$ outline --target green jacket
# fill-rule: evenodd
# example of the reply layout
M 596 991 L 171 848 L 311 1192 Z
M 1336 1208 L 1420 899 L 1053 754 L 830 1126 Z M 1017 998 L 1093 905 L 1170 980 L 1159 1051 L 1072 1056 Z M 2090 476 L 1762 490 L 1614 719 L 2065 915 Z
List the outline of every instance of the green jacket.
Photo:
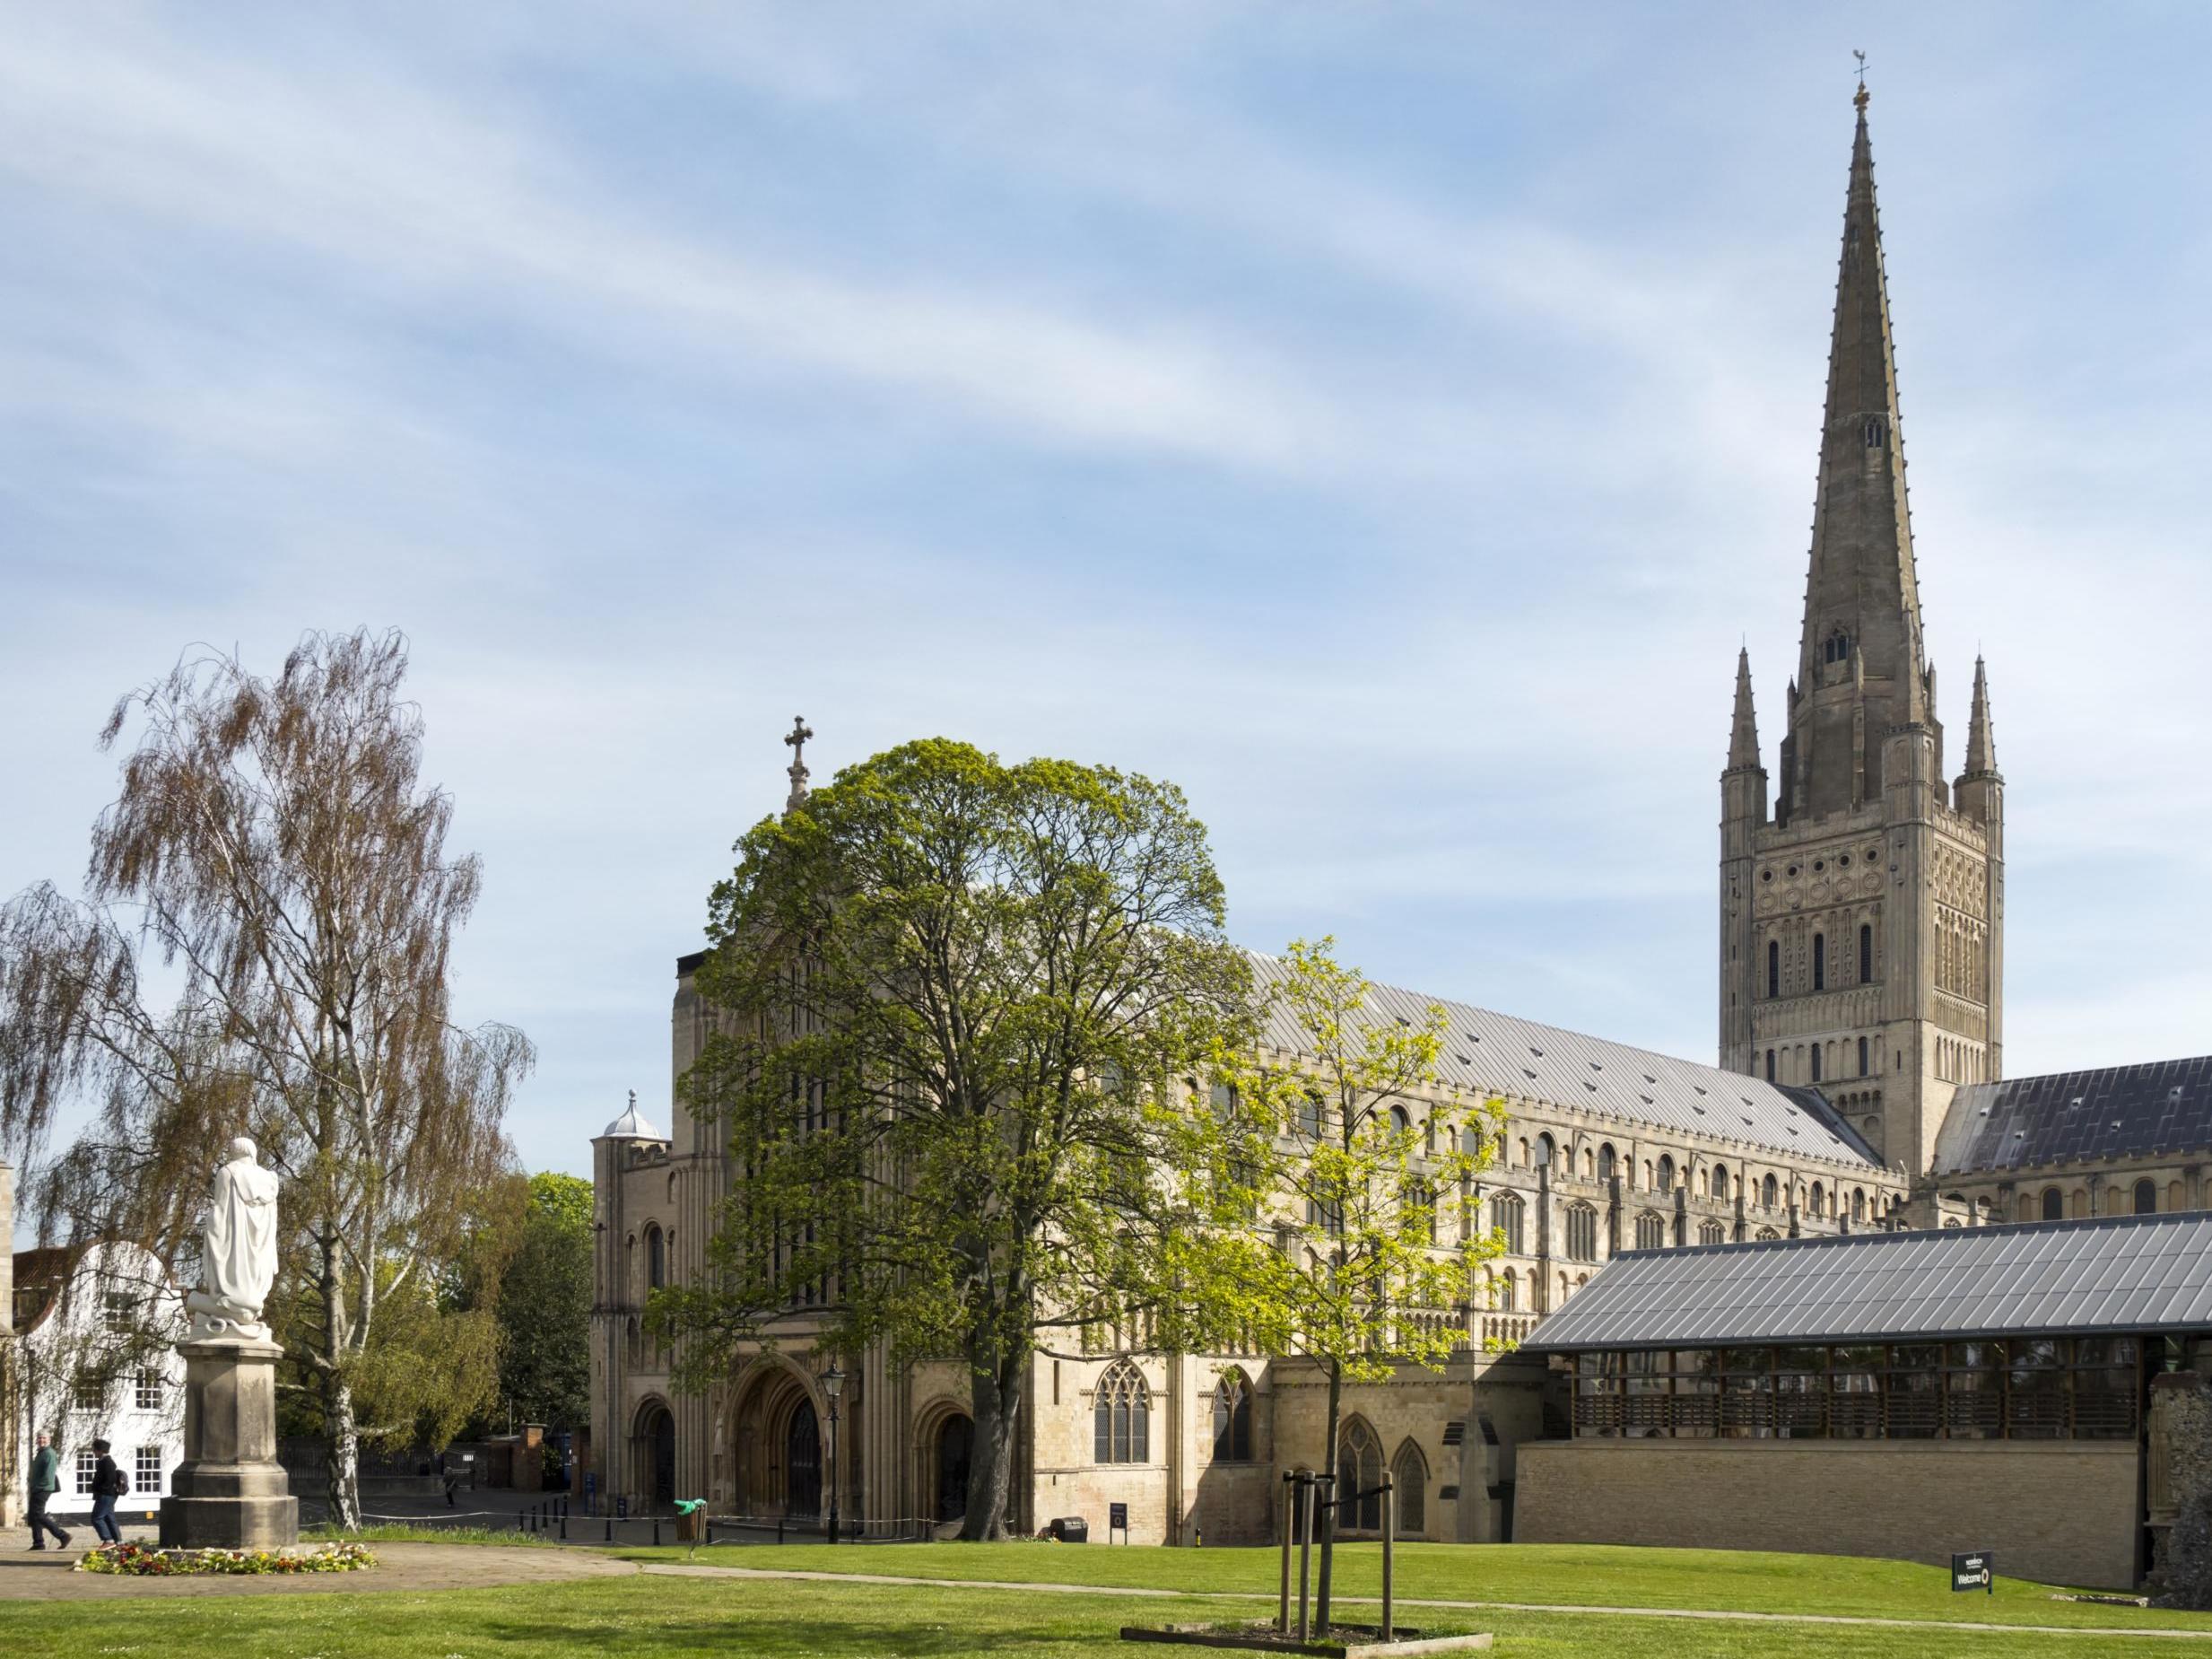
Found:
M 30 1489 L 33 1494 L 56 1492 L 58 1489 L 59 1455 L 56 1449 L 50 1446 L 35 1451 L 30 1478 Z

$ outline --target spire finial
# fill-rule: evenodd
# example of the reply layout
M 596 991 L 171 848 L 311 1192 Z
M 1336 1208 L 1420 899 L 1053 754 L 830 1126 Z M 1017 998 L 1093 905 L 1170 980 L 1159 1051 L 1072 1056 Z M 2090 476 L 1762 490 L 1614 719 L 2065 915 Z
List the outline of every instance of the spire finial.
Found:
M 1853 100 L 1854 106 L 1863 113 L 1869 100 L 1865 77 L 1868 62 L 1865 51 L 1854 48 L 1853 55 L 1857 61 L 1858 86 Z
M 815 735 L 801 716 L 795 716 L 793 729 L 782 740 L 794 750 L 794 761 L 787 772 L 792 782 L 786 807 L 787 812 L 796 810 L 804 804 L 807 797 L 808 770 L 804 764 L 803 753 L 805 742 Z
M 628 1093 L 628 1105 L 631 1111 L 633 1114 L 636 1109 L 637 1096 L 634 1089 L 630 1089 Z

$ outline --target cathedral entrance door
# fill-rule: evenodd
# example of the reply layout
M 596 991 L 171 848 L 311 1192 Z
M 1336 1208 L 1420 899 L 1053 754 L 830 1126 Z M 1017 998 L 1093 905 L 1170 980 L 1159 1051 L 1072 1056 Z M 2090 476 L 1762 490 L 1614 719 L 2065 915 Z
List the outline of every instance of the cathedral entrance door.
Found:
M 664 1407 L 655 1412 L 649 1428 L 652 1474 L 651 1499 L 657 1505 L 674 1504 L 675 1492 L 675 1431 L 672 1414 Z
M 939 1430 L 936 1452 L 936 1518 L 940 1521 L 962 1519 L 966 1513 L 973 1436 L 972 1420 L 962 1414 L 947 1417 Z
M 786 1433 L 785 1454 L 787 1516 L 811 1519 L 820 1515 L 822 1494 L 822 1446 L 817 1417 L 811 1401 L 801 1400 L 794 1409 Z

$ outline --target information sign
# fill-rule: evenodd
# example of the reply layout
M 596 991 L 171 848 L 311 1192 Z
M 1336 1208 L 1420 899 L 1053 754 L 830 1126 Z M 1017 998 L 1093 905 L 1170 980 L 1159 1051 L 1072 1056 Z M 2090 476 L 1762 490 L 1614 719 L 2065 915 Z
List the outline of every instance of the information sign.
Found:
M 1109 1541 L 1110 1545 L 1113 1532 L 1119 1530 L 1124 1534 L 1124 1541 L 1128 1543 L 1128 1505 L 1125 1502 L 1110 1503 Z
M 1990 1595 L 1994 1594 L 1993 1557 L 1988 1550 L 1953 1554 L 1951 1558 L 1952 1588 L 1955 1594 L 1981 1590 Z

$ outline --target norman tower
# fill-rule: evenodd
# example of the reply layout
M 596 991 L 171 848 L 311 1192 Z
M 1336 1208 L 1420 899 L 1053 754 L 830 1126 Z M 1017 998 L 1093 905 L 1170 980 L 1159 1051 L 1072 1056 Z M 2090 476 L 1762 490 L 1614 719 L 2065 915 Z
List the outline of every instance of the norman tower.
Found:
M 1955 786 L 1946 786 L 1935 673 L 1924 653 L 1892 338 L 1863 85 L 1859 92 L 1800 644 L 1772 793 L 1758 745 L 1748 651 L 1739 656 L 1721 820 L 1720 1061 L 1727 1068 L 1787 1084 L 1818 1085 L 1889 1164 L 1916 1177 L 1928 1170 L 1945 1109 L 1956 1085 L 2001 1077 L 2002 779 L 1996 768 L 1984 671 L 1977 659 L 1965 765 Z

